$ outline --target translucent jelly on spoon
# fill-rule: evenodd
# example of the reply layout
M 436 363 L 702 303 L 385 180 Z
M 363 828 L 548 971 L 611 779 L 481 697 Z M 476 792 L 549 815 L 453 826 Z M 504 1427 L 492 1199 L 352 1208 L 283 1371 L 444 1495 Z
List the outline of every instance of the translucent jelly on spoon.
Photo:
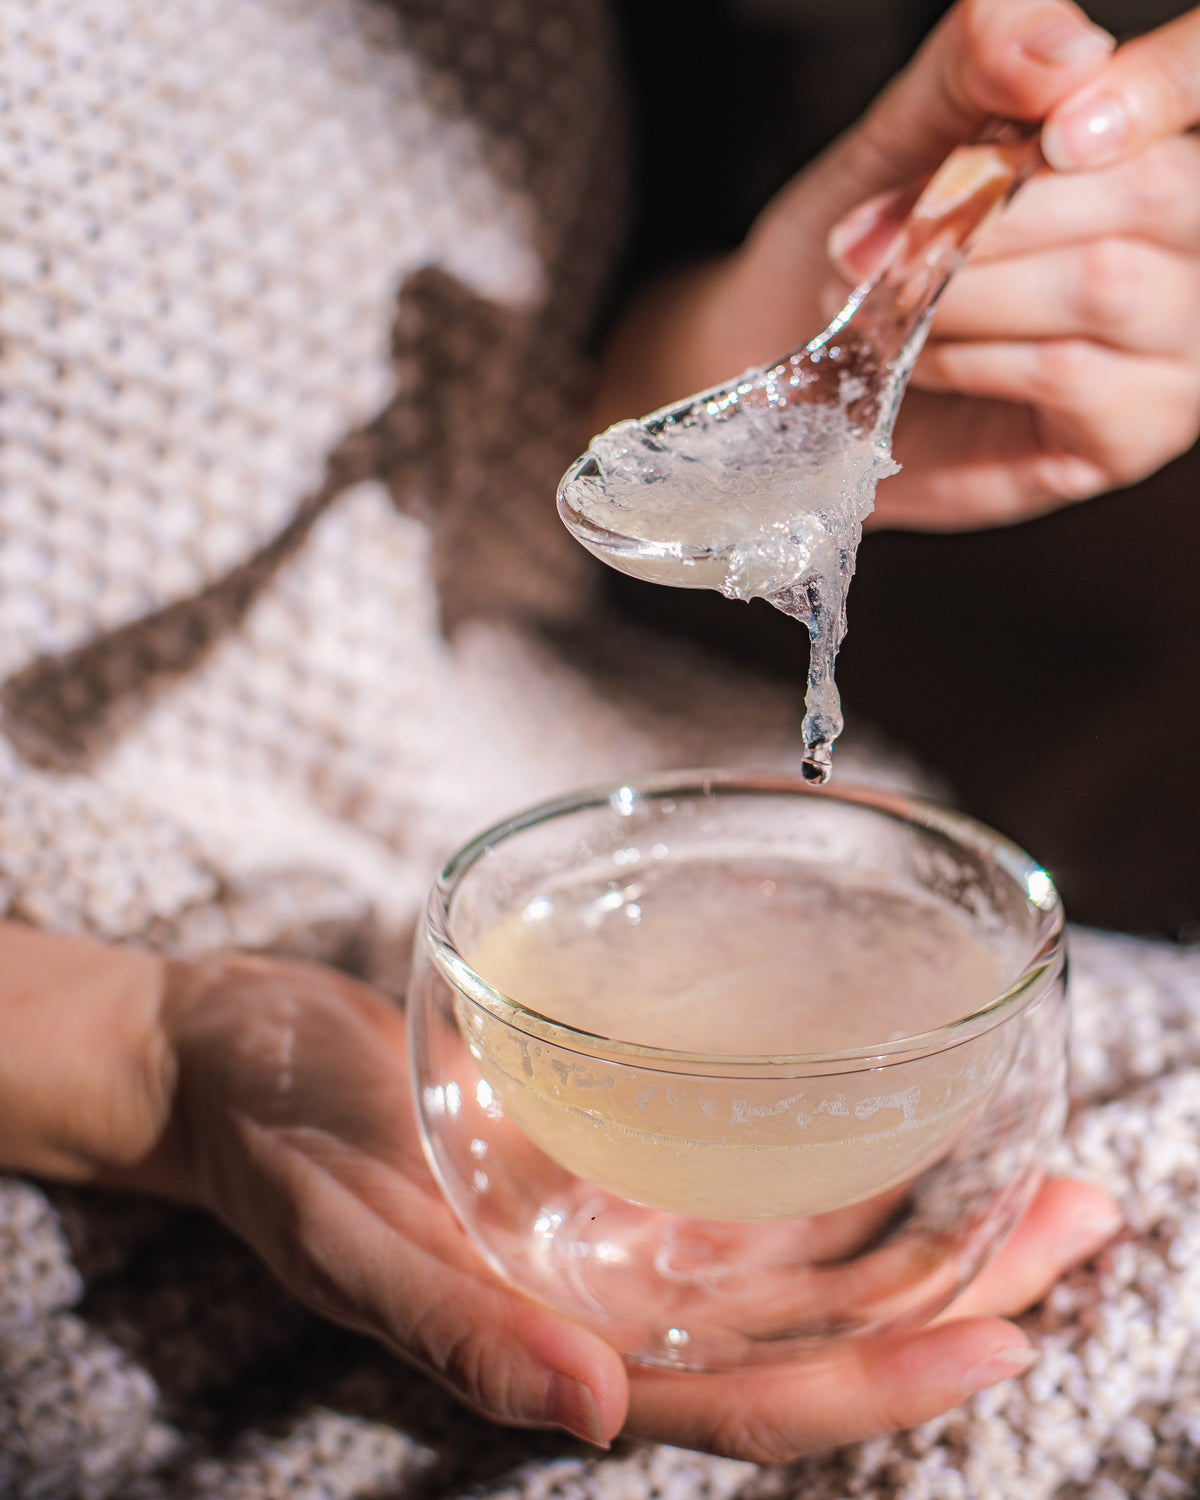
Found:
M 577 539 L 603 561 L 634 577 L 680 587 L 711 587 L 734 599 L 763 598 L 807 625 L 811 644 L 804 727 L 806 780 L 823 783 L 831 772 L 832 744 L 843 726 L 833 667 L 846 627 L 846 598 L 864 520 L 873 508 L 875 485 L 898 468 L 890 457 L 890 437 L 899 403 L 926 333 L 934 303 L 982 227 L 1041 162 L 1036 139 L 1020 126 L 991 126 L 988 139 L 954 150 L 920 195 L 874 279 L 858 288 L 828 328 L 784 359 L 638 420 L 622 421 L 600 434 L 564 477 L 558 491 L 559 514 Z

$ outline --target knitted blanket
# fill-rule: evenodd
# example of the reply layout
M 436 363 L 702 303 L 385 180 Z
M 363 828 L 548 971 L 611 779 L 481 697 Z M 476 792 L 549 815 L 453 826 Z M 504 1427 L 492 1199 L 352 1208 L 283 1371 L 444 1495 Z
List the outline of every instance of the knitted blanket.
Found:
M 1070 1500 L 1174 1500 L 1200 1487 L 1200 953 L 1078 930 L 1073 935 L 1074 1111 L 1056 1166 L 1107 1184 L 1122 1201 L 1129 1227 L 1101 1257 L 1069 1274 L 1024 1321 L 1042 1357 L 1032 1371 L 911 1432 L 772 1469 L 657 1446 L 620 1442 L 605 1456 L 551 1435 L 501 1430 L 475 1417 L 370 1342 L 325 1325 L 292 1302 L 239 1244 L 206 1218 L 151 1203 L 7 1180 L 0 1183 L 0 1494 L 22 1500 L 362 1500 L 374 1497 L 487 1495 L 495 1500 Z
M 457 843 L 500 816 L 571 787 L 674 765 L 797 767 L 799 695 L 590 613 L 583 558 L 553 517 L 552 487 L 575 448 L 583 345 L 620 226 L 621 107 L 605 13 L 593 0 L 0 0 L 0 913 L 44 927 L 191 957 L 229 947 L 323 958 L 401 996 L 413 925 L 434 870 Z M 1066 1280 L 1028 1321 L 1044 1357 L 1031 1374 L 914 1433 L 775 1471 L 655 1447 L 620 1445 L 603 1458 L 558 1438 L 489 1427 L 379 1348 L 310 1317 L 216 1223 L 157 1203 L 0 1180 L 0 1497 L 4 1500 L 366 1500 L 367 1496 L 826 1497 L 1168 1497 L 1200 1490 L 1197 1294 L 1200 955 L 1081 932 L 1075 938 L 1076 1112 L 1060 1164 L 1106 1182 L 1124 1201 L 1131 1229 L 1120 1246 Z M 846 745 L 837 774 L 907 784 L 913 773 L 896 754 Z

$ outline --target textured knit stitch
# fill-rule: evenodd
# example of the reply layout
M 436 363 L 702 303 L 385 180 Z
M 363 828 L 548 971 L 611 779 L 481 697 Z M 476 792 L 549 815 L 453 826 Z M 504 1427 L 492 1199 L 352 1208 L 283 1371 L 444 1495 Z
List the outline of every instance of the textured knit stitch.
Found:
M 433 869 L 459 840 L 524 803 L 579 784 L 678 763 L 797 765 L 798 712 L 777 689 L 616 625 L 588 625 L 585 562 L 553 518 L 552 484 L 575 448 L 583 341 L 618 234 L 622 119 L 600 0 L 0 0 L 0 911 L 40 926 L 196 956 L 227 946 L 297 953 L 343 964 L 400 994 L 411 928 Z M 1112 1186 L 1131 1220 L 1123 1243 L 1071 1277 L 1026 1322 L 1045 1354 L 1031 1374 L 914 1433 L 777 1470 L 635 1444 L 598 1457 L 554 1436 L 494 1429 L 377 1347 L 308 1315 L 213 1221 L 158 1204 L 0 1178 L 0 1498 L 21 1500 L 365 1500 L 369 1496 L 491 1494 L 513 1500 L 843 1500 L 1166 1498 L 1200 1487 L 1200 1132 L 1200 955 L 1076 934 L 1076 1113 L 1062 1161 Z M 904 785 L 908 767 L 846 746 L 838 770 Z

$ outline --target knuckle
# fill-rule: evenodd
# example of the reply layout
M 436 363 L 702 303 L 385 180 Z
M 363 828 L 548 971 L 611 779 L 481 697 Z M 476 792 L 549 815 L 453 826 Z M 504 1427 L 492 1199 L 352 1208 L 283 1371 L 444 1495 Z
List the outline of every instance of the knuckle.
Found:
M 1181 397 L 1179 422 L 1183 441 L 1183 448 L 1191 448 L 1200 438 L 1200 369 L 1193 368 L 1188 371 L 1186 387 Z
M 1081 339 L 1046 340 L 1034 346 L 1030 396 L 1038 404 L 1059 407 L 1072 405 L 1090 390 L 1096 374 L 1096 351 L 1088 341 Z
M 452 1307 L 440 1303 L 427 1308 L 404 1332 L 400 1339 L 409 1354 L 478 1412 L 497 1420 L 517 1420 L 524 1415 L 514 1404 L 510 1363 L 497 1355 L 498 1343 L 482 1325 L 463 1321 Z
M 470 1332 L 454 1319 L 452 1309 L 439 1299 L 429 1302 L 420 1308 L 411 1319 L 401 1319 L 395 1331 L 397 1337 L 424 1366 L 449 1381 L 455 1382 L 460 1372 L 467 1370 L 467 1360 L 462 1341 Z
M 967 58 L 976 65 L 994 63 L 998 43 L 1007 36 L 1011 23 L 1011 5 L 1004 0 L 962 0 L 958 12 L 961 28 L 960 39 Z
M 1164 438 L 1168 458 L 1178 456 L 1192 447 L 1200 434 L 1200 393 L 1194 389 L 1186 395 L 1182 395 L 1167 411 Z
M 507 1409 L 505 1401 L 496 1401 L 495 1381 L 490 1366 L 488 1345 L 473 1327 L 456 1328 L 439 1351 L 438 1372 L 454 1389 L 462 1393 L 472 1404 L 492 1413 L 503 1414 Z
M 764 1465 L 779 1465 L 792 1462 L 806 1454 L 877 1435 L 900 1431 L 934 1413 L 916 1410 L 911 1400 L 899 1392 L 859 1390 L 857 1400 L 840 1413 L 827 1415 L 817 1431 L 746 1409 L 722 1418 L 707 1437 L 704 1447 L 723 1456 Z
M 1197 371 L 1174 367 L 1162 373 L 1144 390 L 1138 392 L 1136 404 L 1130 400 L 1124 403 L 1124 420 L 1117 429 L 1125 435 L 1125 441 L 1111 440 L 1108 448 L 1109 466 L 1116 483 L 1127 485 L 1139 481 L 1192 447 L 1200 430 L 1200 378 Z
M 973 66 L 978 66 L 986 61 L 994 43 L 998 16 L 994 0 L 961 0 L 955 16 L 959 29 L 960 55 Z
M 1145 320 L 1146 309 L 1156 301 L 1150 258 L 1143 244 L 1122 238 L 1104 238 L 1080 247 L 1076 292 L 1077 310 L 1085 329 L 1110 338 L 1129 338 Z
M 1197 86 L 1197 62 L 1194 47 L 1157 47 L 1155 54 L 1156 68 L 1152 86 L 1160 116 L 1171 122 L 1178 128 L 1191 122 L 1194 117 Z
M 1200 248 L 1200 132 L 1194 131 L 1176 138 L 1173 143 L 1178 152 L 1187 152 L 1188 162 L 1186 173 L 1181 173 L 1182 184 L 1172 203 L 1173 225 L 1177 243 L 1185 250 L 1193 252 Z
M 941 1400 L 922 1409 L 915 1404 L 912 1398 L 893 1392 L 878 1399 L 873 1410 L 868 1431 L 873 1434 L 887 1435 L 901 1432 L 914 1427 L 935 1415 L 937 1408 L 947 1403 Z
M 1190 379 L 1155 403 L 1154 420 L 1139 429 L 1142 435 L 1141 443 L 1131 444 L 1129 453 L 1120 457 L 1116 464 L 1120 483 L 1130 484 L 1140 480 L 1193 446 L 1200 431 L 1200 393 L 1194 380 Z
M 705 1445 L 718 1455 L 762 1465 L 777 1465 L 791 1462 L 816 1445 L 782 1429 L 779 1424 L 750 1412 L 740 1412 L 720 1420 Z
M 958 51 L 961 91 L 972 106 L 1029 117 L 1043 113 L 1051 103 L 1042 69 L 1030 68 L 1022 48 L 1014 44 L 1036 24 L 1042 25 L 1067 17 L 1078 19 L 1079 11 L 1065 0 L 1025 0 L 1020 5 L 1011 0 L 962 0 L 954 15 L 959 24 Z
M 1008 60 L 1011 50 L 1004 45 L 1007 28 L 1004 10 L 993 0 L 964 0 L 954 16 L 958 29 L 955 64 L 946 83 L 951 96 L 960 109 L 967 110 L 984 105 L 999 107 L 1005 101 L 1012 82 Z
M 1039 466 L 1037 472 L 1042 492 L 1038 499 L 1056 506 L 1065 503 L 1075 503 L 1089 498 L 1111 487 L 1114 478 L 1099 463 L 1068 454 L 1048 456 Z
M 1197 155 L 1183 136 L 1155 143 L 1121 167 L 1121 190 L 1125 199 L 1126 221 L 1137 225 L 1141 234 L 1154 233 L 1169 237 L 1182 208 L 1190 204 L 1196 189 Z

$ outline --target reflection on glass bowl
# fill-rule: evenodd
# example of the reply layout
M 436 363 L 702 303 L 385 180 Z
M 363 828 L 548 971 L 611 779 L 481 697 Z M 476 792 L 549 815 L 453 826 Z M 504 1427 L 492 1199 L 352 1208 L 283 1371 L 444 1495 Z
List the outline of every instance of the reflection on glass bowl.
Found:
M 1001 837 L 960 816 L 878 791 L 814 789 L 783 778 L 687 773 L 582 794 L 534 809 L 480 836 L 449 861 L 431 896 L 409 993 L 412 1062 L 426 1151 L 449 1202 L 491 1265 L 519 1287 L 596 1329 L 627 1355 L 651 1363 L 712 1370 L 794 1356 L 826 1339 L 919 1322 L 935 1314 L 976 1272 L 1027 1203 L 1061 1123 L 1065 1076 L 1062 913 L 1047 874 Z

